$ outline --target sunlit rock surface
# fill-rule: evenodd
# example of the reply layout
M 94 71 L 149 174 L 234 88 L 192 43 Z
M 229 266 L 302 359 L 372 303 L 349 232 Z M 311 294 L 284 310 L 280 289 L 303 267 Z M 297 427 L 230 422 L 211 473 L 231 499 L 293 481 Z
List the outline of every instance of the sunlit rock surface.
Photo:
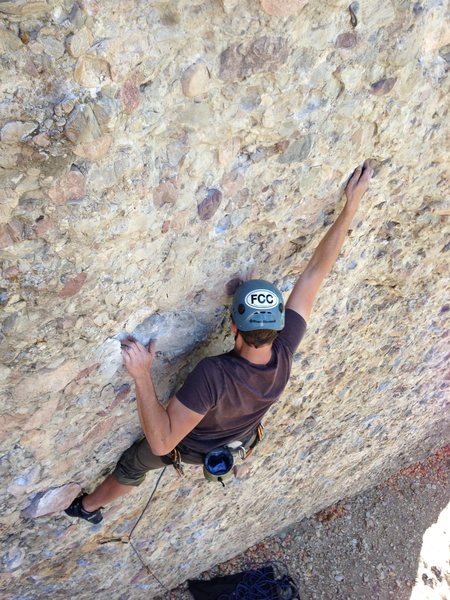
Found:
M 127 544 L 99 542 L 129 534 L 157 478 L 153 473 L 133 496 L 108 508 L 101 527 L 72 521 L 59 511 L 81 488 L 90 490 L 112 468 L 121 452 L 140 435 L 133 387 L 121 364 L 119 340 L 126 335 L 159 342 L 154 377 L 160 399 L 166 401 L 200 357 L 230 349 L 227 302 L 239 279 L 254 275 L 274 280 L 287 293 L 339 209 L 342 190 L 355 165 L 372 157 L 377 172 L 339 259 L 318 300 L 284 397 L 266 418 L 266 440 L 238 479 L 223 488 L 205 482 L 199 468 L 190 467 L 182 481 L 168 468 L 147 515 L 133 535 L 137 549 L 167 588 L 237 553 L 269 533 L 375 483 L 448 441 L 449 192 L 448 111 L 449 22 L 445 2 L 332 2 L 249 0 L 146 2 L 141 1 L 0 1 L 0 134 L 1 472 L 2 596 L 10 598 L 150 598 L 162 591 Z

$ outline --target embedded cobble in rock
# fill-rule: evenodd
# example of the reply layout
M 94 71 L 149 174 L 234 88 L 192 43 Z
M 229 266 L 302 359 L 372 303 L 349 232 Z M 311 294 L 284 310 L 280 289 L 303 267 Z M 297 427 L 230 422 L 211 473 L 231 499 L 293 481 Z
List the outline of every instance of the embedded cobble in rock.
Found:
M 241 43 L 232 45 L 223 52 L 220 57 L 220 78 L 226 81 L 239 80 L 254 74 L 274 71 L 286 61 L 289 52 L 287 39 L 280 37 L 275 37 L 263 36 L 256 39 L 249 44 Z
M 70 141 L 74 143 L 80 143 L 93 142 L 101 136 L 101 131 L 96 119 L 93 111 L 90 105 L 86 104 L 81 104 L 74 108 L 70 114 L 65 127 L 65 134 Z
M 21 48 L 23 44 L 20 38 L 11 31 L 3 29 L 0 32 L 0 55 L 9 52 L 13 52 Z
M 199 64 L 193 65 L 186 70 L 183 74 L 181 80 L 183 92 L 186 96 L 192 98 L 203 95 L 208 91 L 210 78 L 209 72 L 205 64 Z
M 77 58 L 86 52 L 90 46 L 93 40 L 91 33 L 85 26 L 78 31 L 70 35 L 67 41 L 67 47 L 68 51 L 72 57 Z
M 22 515 L 27 518 L 35 518 L 61 511 L 68 507 L 81 490 L 80 485 L 73 483 L 58 488 L 50 489 L 45 492 L 38 493 L 32 500 L 29 506 L 28 506 L 22 511 Z
M 357 44 L 357 37 L 355 33 L 351 32 L 347 32 L 339 34 L 336 40 L 336 46 L 339 48 L 354 48 Z
M 16 121 L 12 122 L 9 122 L 4 125 L 3 126 L 0 131 L 0 141 L 8 143 L 13 143 L 22 141 L 35 130 L 38 126 L 38 124 L 34 122 L 25 122 Z
M 87 273 L 80 273 L 66 282 L 63 287 L 58 294 L 61 298 L 67 298 L 73 296 L 78 293 L 85 283 L 87 278 Z
M 389 93 L 393 88 L 397 80 L 394 76 L 386 79 L 382 79 L 372 84 L 371 85 L 371 92 L 375 95 L 385 95 Z
M 199 205 L 198 208 L 198 212 L 200 220 L 208 220 L 212 218 L 218 209 L 222 200 L 222 193 L 216 189 L 212 189 L 208 191 L 207 195 Z

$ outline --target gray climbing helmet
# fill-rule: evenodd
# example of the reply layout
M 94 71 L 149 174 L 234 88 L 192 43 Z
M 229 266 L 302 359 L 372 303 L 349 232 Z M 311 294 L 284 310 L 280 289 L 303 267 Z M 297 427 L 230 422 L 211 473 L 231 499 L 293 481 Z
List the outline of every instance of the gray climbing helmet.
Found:
M 274 330 L 279 331 L 283 329 L 285 318 L 284 301 L 280 292 L 274 285 L 267 281 L 263 280 L 251 280 L 243 283 L 239 286 L 234 295 L 231 311 L 234 322 L 240 331 L 250 331 L 264 329 Z

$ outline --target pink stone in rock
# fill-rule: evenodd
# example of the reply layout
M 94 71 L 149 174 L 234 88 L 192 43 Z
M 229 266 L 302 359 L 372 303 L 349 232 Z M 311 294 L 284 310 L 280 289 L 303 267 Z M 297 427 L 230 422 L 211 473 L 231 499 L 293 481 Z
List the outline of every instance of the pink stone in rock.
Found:
M 23 239 L 23 224 L 16 220 L 13 220 L 8 223 L 0 225 L 0 248 L 6 247 L 18 242 Z
M 117 417 L 112 416 L 102 420 L 93 427 L 78 443 L 74 444 L 77 447 L 86 447 L 94 442 L 98 442 L 104 438 L 106 434 L 114 430 L 114 427 L 117 420 Z
M 49 423 L 54 414 L 57 409 L 59 401 L 57 397 L 53 397 L 48 400 L 38 409 L 37 409 L 24 425 L 23 428 L 26 431 L 38 429 L 44 425 Z
M 0 430 L 2 434 L 2 437 L 12 430 L 17 429 L 22 426 L 23 422 L 27 420 L 27 416 L 23 414 L 9 414 L 5 413 L 0 416 Z
M 40 72 L 30 57 L 25 63 L 23 68 L 25 73 L 31 77 L 38 77 Z
M 14 242 L 13 238 L 9 229 L 8 224 L 0 224 L 0 248 L 4 248 L 12 245 Z
M 220 182 L 220 186 L 224 193 L 227 198 L 233 196 L 239 192 L 239 190 L 243 189 L 245 182 L 245 180 L 242 174 L 235 170 L 229 173 L 225 173 Z
M 41 237 L 54 226 L 54 221 L 48 217 L 44 217 L 44 218 L 38 221 L 34 227 L 34 232 L 36 236 L 37 237 Z
M 116 391 L 118 391 L 113 401 L 110 405 L 106 411 L 99 413 L 101 416 L 105 416 L 109 414 L 118 404 L 127 398 L 131 390 L 131 386 L 127 383 L 121 385 Z
M 290 16 L 299 14 L 302 9 L 308 2 L 308 0 L 261 0 L 261 6 L 264 11 L 268 14 L 272 16 Z
M 48 192 L 50 199 L 57 204 L 62 204 L 66 202 L 82 198 L 86 195 L 85 184 L 85 178 L 79 171 L 70 171 L 62 177 L 58 185 L 51 188 Z
M 88 366 L 78 373 L 74 380 L 75 381 L 77 382 L 83 379 L 88 377 L 91 373 L 97 370 L 100 365 L 99 363 L 92 363 L 94 364 Z
M 186 226 L 187 228 L 191 220 L 192 214 L 190 209 L 185 209 L 176 213 L 176 218 L 171 220 L 168 224 L 168 229 L 170 229 L 177 232 L 181 232 L 186 231 Z
M 357 38 L 355 33 L 351 32 L 346 32 L 338 35 L 336 39 L 336 47 L 341 48 L 354 48 L 357 44 Z
M 290 143 L 289 140 L 282 140 L 273 145 L 269 150 L 275 154 L 282 154 L 287 151 L 288 148 Z
M 80 485 L 75 483 L 71 483 L 55 488 L 51 488 L 47 491 L 36 494 L 27 507 L 22 512 L 22 516 L 26 518 L 35 518 L 49 514 L 62 511 L 70 505 L 73 500 L 81 491 Z
M 161 181 L 155 190 L 153 196 L 155 206 L 159 208 L 166 204 L 175 204 L 177 198 L 177 194 L 176 179 L 165 181 Z
M 397 80 L 394 76 L 390 78 L 382 79 L 374 83 L 369 87 L 371 87 L 370 92 L 375 95 L 379 96 L 388 94 L 394 86 Z
M 100 9 L 100 5 L 99 0 L 82 0 L 81 5 L 84 11 L 90 16 L 95 17 L 98 13 Z
M 134 79 L 129 79 L 125 81 L 120 92 L 120 95 L 124 111 L 129 114 L 136 110 L 139 106 L 140 102 L 140 93 L 139 88 L 135 83 Z
M 114 402 L 119 402 L 125 399 L 129 394 L 131 390 L 131 388 L 130 384 L 126 383 L 121 385 L 118 389 L 115 389 L 116 394 Z
M 66 282 L 64 286 L 58 294 L 59 297 L 64 298 L 72 297 L 80 291 L 84 284 L 87 278 L 87 273 L 79 273 L 78 275 Z
M 54 202 L 58 204 L 63 204 L 64 202 L 64 194 L 62 189 L 58 186 L 59 187 L 54 187 L 49 189 L 47 193 L 49 198 Z
M 49 146 L 51 142 L 47 134 L 45 133 L 41 133 L 33 137 L 33 143 L 40 147 L 41 147 L 45 148 Z
M 17 383 L 13 391 L 14 397 L 17 402 L 21 404 L 26 401 L 32 398 L 46 394 L 60 391 L 71 382 L 79 371 L 79 364 L 77 360 L 68 360 L 54 370 L 43 369 L 26 377 Z
M 289 50 L 287 39 L 282 37 L 262 36 L 249 42 L 236 43 L 231 45 L 222 52 L 220 56 L 220 63 L 219 78 L 225 81 L 241 80 L 254 74 L 275 71 L 288 60 Z
M 24 224 L 16 219 L 12 219 L 8 224 L 8 227 L 14 242 L 20 242 L 23 238 L 24 240 Z
M 20 274 L 19 268 L 16 266 L 12 266 L 7 268 L 2 272 L 2 276 L 6 279 L 11 279 L 13 280 L 18 278 Z
M 250 476 L 251 472 L 251 465 L 247 464 L 241 464 L 233 467 L 233 471 L 235 478 L 240 479 L 244 479 Z
M 91 160 L 95 162 L 105 157 L 112 143 L 113 139 L 111 135 L 104 135 L 92 142 L 80 143 L 73 147 L 73 153 L 77 156 Z
M 61 183 L 64 187 L 64 192 L 65 200 L 71 200 L 81 198 L 86 194 L 85 185 L 85 177 L 79 171 L 70 171 L 62 178 Z
M 211 219 L 219 207 L 222 199 L 222 191 L 215 189 L 210 189 L 207 195 L 204 199 L 198 206 L 198 212 L 200 220 L 207 220 Z
M 130 579 L 130 584 L 134 586 L 136 584 L 146 580 L 148 577 L 148 573 L 145 567 L 143 567 Z

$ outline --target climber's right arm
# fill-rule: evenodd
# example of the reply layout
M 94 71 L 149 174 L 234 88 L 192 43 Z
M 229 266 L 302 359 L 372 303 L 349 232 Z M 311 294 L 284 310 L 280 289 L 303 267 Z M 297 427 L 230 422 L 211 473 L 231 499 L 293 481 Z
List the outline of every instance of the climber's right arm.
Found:
M 176 397 L 172 398 L 166 410 L 159 402 L 150 374 L 150 369 L 156 351 L 153 343 L 148 350 L 136 340 L 122 340 L 124 363 L 129 373 L 134 379 L 136 390 L 137 405 L 140 422 L 146 438 L 152 451 L 156 455 L 166 455 L 201 421 L 204 415 L 198 413 L 188 408 L 178 401 Z

